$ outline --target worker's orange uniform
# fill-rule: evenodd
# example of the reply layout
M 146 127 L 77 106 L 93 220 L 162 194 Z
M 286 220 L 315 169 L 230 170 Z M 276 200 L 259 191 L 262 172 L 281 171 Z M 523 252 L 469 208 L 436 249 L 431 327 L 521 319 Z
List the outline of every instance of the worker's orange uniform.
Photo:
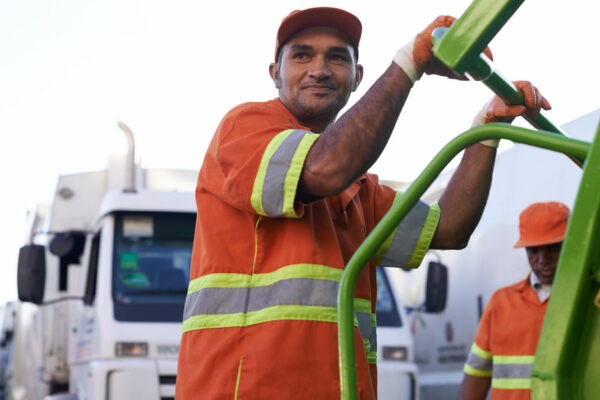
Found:
M 478 330 L 467 361 L 464 368 L 464 372 L 469 375 L 481 377 L 491 377 L 492 395 L 492 400 L 503 399 L 530 399 L 530 377 L 535 354 L 547 307 L 548 301 L 540 302 L 528 278 L 516 284 L 500 289 L 493 294 L 482 315 Z
M 340 194 L 309 204 L 302 204 L 294 199 L 306 154 L 318 136 L 302 126 L 277 98 L 265 103 L 247 103 L 232 109 L 222 121 L 209 147 L 199 175 L 196 193 L 198 212 L 188 294 L 184 312 L 183 332 L 179 356 L 176 396 L 178 400 L 207 399 L 339 399 L 339 380 L 336 303 L 338 283 L 344 267 L 359 245 L 391 206 L 396 194 L 391 188 L 379 184 L 376 176 L 367 174 Z M 434 233 L 439 216 L 439 207 L 418 203 L 382 247 L 360 276 L 355 293 L 357 370 L 360 399 L 373 399 L 376 392 L 376 339 L 375 334 L 376 264 L 418 267 Z

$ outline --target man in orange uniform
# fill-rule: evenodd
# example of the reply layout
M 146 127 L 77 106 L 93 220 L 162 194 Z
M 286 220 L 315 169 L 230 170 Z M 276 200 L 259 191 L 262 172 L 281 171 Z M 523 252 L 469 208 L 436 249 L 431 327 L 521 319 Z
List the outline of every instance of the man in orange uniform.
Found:
M 533 203 L 521 213 L 519 225 L 520 237 L 514 247 L 525 247 L 532 271 L 527 278 L 514 285 L 502 288 L 495 292 L 484 310 L 470 354 L 464 368 L 465 373 L 460 396 L 461 400 L 481 400 L 485 398 L 491 383 L 492 391 L 492 399 L 530 399 L 530 375 L 551 289 L 563 239 L 565 235 L 570 210 L 565 204 L 557 202 Z
M 431 56 L 431 32 L 435 27 L 451 25 L 453 17 L 441 17 L 396 54 L 391 64 L 365 96 L 337 120 L 337 116 L 363 77 L 363 68 L 357 61 L 362 25 L 354 15 L 336 8 L 314 8 L 291 13 L 282 22 L 276 36 L 275 59 L 268 69 L 280 96 L 273 101 L 239 104 L 224 117 L 207 151 L 199 176 L 196 192 L 198 215 L 180 350 L 176 391 L 177 399 L 336 399 L 340 392 L 337 346 L 336 301 L 338 284 L 344 267 L 354 252 L 388 210 L 398 194 L 366 172 L 382 152 L 410 90 L 423 73 L 456 77 Z M 376 300 L 376 264 L 417 268 L 428 247 L 447 248 L 464 247 L 480 217 L 487 198 L 497 143 L 475 144 L 466 150 L 457 172 L 437 206 L 419 202 L 364 269 L 355 291 L 357 368 L 359 398 L 376 398 L 376 343 L 374 317 Z M 495 102 L 485 109 L 482 122 L 509 120 L 525 111 L 535 114 L 549 105 L 530 83 L 520 83 L 528 108 Z

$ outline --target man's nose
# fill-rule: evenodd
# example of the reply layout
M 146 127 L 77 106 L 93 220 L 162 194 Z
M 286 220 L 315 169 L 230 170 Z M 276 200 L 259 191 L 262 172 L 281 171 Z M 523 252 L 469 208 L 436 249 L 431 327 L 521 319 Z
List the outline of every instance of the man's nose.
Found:
M 548 252 L 544 251 L 540 251 L 538 254 L 538 261 L 542 263 L 546 263 L 552 260 L 552 255 Z
M 310 66 L 309 73 L 310 76 L 318 80 L 322 80 L 331 77 L 331 71 L 328 65 L 324 56 L 318 56 L 314 57 L 313 61 Z

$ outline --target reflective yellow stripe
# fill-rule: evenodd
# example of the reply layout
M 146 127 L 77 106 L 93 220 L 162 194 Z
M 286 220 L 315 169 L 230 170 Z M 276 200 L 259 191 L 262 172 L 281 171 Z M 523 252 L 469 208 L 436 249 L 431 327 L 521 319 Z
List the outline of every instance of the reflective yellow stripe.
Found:
M 484 350 L 482 349 L 474 343 L 473 342 L 471 349 L 472 352 L 478 356 L 485 359 L 489 359 L 492 358 L 492 353 Z
M 472 367 L 467 364 L 465 364 L 463 368 L 463 371 L 467 374 L 472 376 L 483 377 L 491 377 L 492 375 L 492 371 L 490 370 L 479 370 Z
M 354 308 L 355 312 L 361 312 L 371 314 L 371 302 L 368 300 L 360 298 L 354 298 Z
M 526 378 L 493 378 L 491 384 L 492 388 L 499 389 L 531 389 L 531 380 Z
M 188 295 L 207 287 L 254 287 L 270 285 L 283 279 L 301 278 L 320 279 L 329 280 L 339 282 L 342 276 L 343 270 L 320 265 L 310 264 L 296 264 L 279 268 L 278 270 L 270 273 L 254 274 L 255 275 L 228 273 L 218 273 L 206 275 L 195 279 L 189 282 Z
M 327 322 L 337 322 L 337 309 L 332 307 L 314 306 L 280 305 L 246 313 L 240 313 L 220 315 L 197 315 L 186 319 L 183 323 L 183 332 L 194 330 L 216 328 L 240 327 L 249 326 L 261 323 L 280 320 L 303 320 Z M 358 326 L 356 318 L 353 325 Z
M 430 205 L 428 214 L 417 243 L 411 257 L 408 262 L 405 268 L 418 268 L 423 258 L 429 247 L 431 241 L 436 230 L 440 215 L 440 209 L 438 204 Z
M 535 356 L 493 356 L 493 363 L 496 364 L 533 364 L 534 362 Z
M 371 364 L 377 364 L 377 352 L 375 351 L 370 351 L 368 354 L 368 363 Z

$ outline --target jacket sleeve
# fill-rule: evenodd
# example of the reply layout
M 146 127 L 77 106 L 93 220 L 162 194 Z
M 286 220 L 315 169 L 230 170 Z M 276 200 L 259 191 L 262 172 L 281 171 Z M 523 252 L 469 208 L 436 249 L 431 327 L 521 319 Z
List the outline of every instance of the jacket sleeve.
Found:
M 492 296 L 482 315 L 475 338 L 468 357 L 463 369 L 466 374 L 479 377 L 492 377 L 493 360 L 492 356 L 491 343 L 492 318 L 493 312 L 494 296 Z
M 420 199 L 413 207 L 399 225 L 389 236 L 377 252 L 376 257 L 377 264 L 381 266 L 412 268 L 418 268 L 425 255 L 435 232 L 439 219 L 440 212 L 438 204 L 429 205 Z M 375 191 L 376 222 L 380 221 L 402 194 L 402 192 L 396 192 L 387 186 L 377 184 Z
M 206 190 L 237 209 L 270 217 L 301 217 L 304 207 L 295 198 L 301 172 L 308 152 L 318 135 L 306 130 L 294 128 L 293 124 L 282 115 L 261 105 L 241 105 L 228 113 L 219 126 L 208 150 L 198 179 L 198 190 Z

